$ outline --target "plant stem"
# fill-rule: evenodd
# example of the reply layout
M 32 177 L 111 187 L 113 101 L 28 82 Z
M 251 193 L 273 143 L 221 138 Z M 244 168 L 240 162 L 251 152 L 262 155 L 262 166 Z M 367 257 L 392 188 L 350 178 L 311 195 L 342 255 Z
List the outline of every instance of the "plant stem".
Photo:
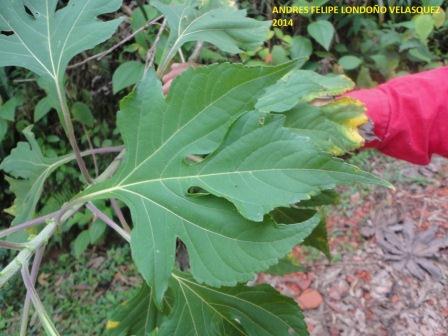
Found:
M 7 236 L 15 232 L 34 226 L 39 225 L 43 223 L 49 219 L 55 216 L 59 213 L 60 210 L 57 211 L 28 221 L 27 221 L 21 224 L 19 224 L 4 230 L 0 232 L 0 238 Z
M 91 149 L 81 152 L 81 156 L 85 156 L 97 154 L 105 154 L 121 152 L 123 150 L 124 146 L 110 146 L 112 147 L 107 147 L 95 148 Z
M 25 298 L 21 321 L 20 336 L 26 336 L 28 326 L 30 309 L 31 299 L 31 294 L 28 290 Z M 35 287 L 37 276 L 42 260 L 45 248 L 45 246 L 40 246 L 42 247 L 38 248 L 35 254 L 32 266 L 31 275 L 31 279 L 33 287 Z
M 62 80 L 57 77 L 54 78 L 55 82 L 56 90 L 63 118 L 63 124 L 67 137 L 72 148 L 79 168 L 86 182 L 90 184 L 92 180 L 90 176 L 85 163 L 81 155 L 81 153 L 77 143 L 70 112 L 67 103 L 65 95 L 61 89 L 61 84 Z
M 32 280 L 28 270 L 28 264 L 26 263 L 22 266 L 21 270 L 23 281 L 27 290 L 30 295 L 31 300 L 34 306 L 44 328 L 47 334 L 51 336 L 60 336 L 44 307 L 36 291 Z
M 1 241 L 0 239 L 0 248 L 7 249 L 17 250 L 21 250 L 26 247 L 26 245 L 21 243 L 10 242 L 6 241 Z
M 83 123 L 82 128 L 86 137 L 87 142 L 90 150 L 94 149 L 93 148 L 93 145 L 87 129 L 86 128 Z M 95 172 L 95 176 L 97 177 L 99 173 L 97 160 L 96 157 L 95 153 L 92 153 L 92 158 L 94 166 Z
M 124 239 L 128 242 L 130 242 L 130 235 L 111 219 L 94 205 L 93 203 L 89 202 L 86 204 L 86 208 L 90 210 L 96 217 L 100 219 L 108 225 L 118 233 Z
M 18 255 L 0 272 L 0 288 L 13 276 L 18 272 L 23 265 L 27 264 L 29 260 L 37 249 L 48 241 L 56 229 L 58 225 L 66 220 L 83 206 L 78 204 L 73 206 L 70 208 L 63 208 L 57 212 L 55 216 L 49 220 L 49 224 L 42 229 L 39 234 L 30 241 L 26 243 L 26 247 L 20 251 Z
M 145 69 L 144 72 L 146 73 L 150 67 L 152 67 L 154 63 L 156 51 L 156 48 L 160 40 L 162 34 L 166 26 L 167 22 L 166 18 L 165 18 L 162 23 L 154 41 L 151 47 L 148 51 L 146 57 L 145 65 Z
M 78 202 L 70 206 L 66 206 L 51 214 L 34 219 L 19 225 L 20 229 L 45 222 L 47 220 L 49 220 L 49 224 L 35 237 L 30 241 L 25 244 L 25 248 L 21 250 L 17 256 L 0 272 L 0 289 L 13 276 L 18 272 L 23 265 L 27 264 L 33 254 L 39 247 L 47 242 L 54 232 L 59 224 L 62 223 L 79 210 L 85 203 L 79 203 L 79 199 Z M 106 180 L 114 174 L 120 163 L 125 153 L 125 149 L 122 149 L 120 153 L 97 179 L 95 179 L 95 182 L 100 182 Z M 18 226 L 2 231 L 2 235 L 9 231 L 6 235 L 16 231 Z
M 68 65 L 68 69 L 72 69 L 80 66 L 90 61 L 95 59 L 100 60 L 107 55 L 136 36 L 136 35 L 144 30 L 148 27 L 157 23 L 163 16 L 158 16 L 156 18 L 146 22 L 145 24 L 130 35 L 126 37 L 122 40 L 107 50 L 99 53 L 95 55 L 89 57 L 82 61 L 69 66 Z
M 111 200 L 110 198 L 111 205 L 121 225 L 124 229 L 125 231 L 129 233 L 131 232 L 131 228 L 130 227 L 126 221 L 122 212 L 116 200 L 117 199 L 112 198 Z
M 203 42 L 202 41 L 198 41 L 200 42 L 197 42 L 193 51 L 188 60 L 188 62 L 196 63 L 200 55 L 201 50 L 203 46 Z

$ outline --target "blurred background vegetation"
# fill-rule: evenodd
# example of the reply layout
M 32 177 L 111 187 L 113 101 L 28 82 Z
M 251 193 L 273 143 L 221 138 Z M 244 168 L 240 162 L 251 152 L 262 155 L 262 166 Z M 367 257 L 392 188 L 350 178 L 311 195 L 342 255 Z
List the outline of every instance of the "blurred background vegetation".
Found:
M 194 61 L 203 64 L 228 61 L 256 65 L 278 64 L 298 58 L 298 66 L 324 74 L 331 73 L 346 74 L 361 88 L 373 87 L 393 77 L 425 70 L 448 64 L 448 26 L 446 3 L 442 0 L 402 1 L 395 0 L 369 1 L 297 0 L 293 1 L 243 0 L 226 4 L 247 10 L 249 16 L 262 20 L 281 19 L 293 19 L 293 26 L 273 27 L 264 45 L 254 50 L 235 56 L 229 56 L 206 44 L 200 47 L 194 43 L 185 45 L 183 52 L 187 57 L 193 54 Z M 38 281 L 42 297 L 64 335 L 88 335 L 101 334 L 109 310 L 131 294 L 124 290 L 130 288 L 140 281 L 130 261 L 130 251 L 112 233 L 108 233 L 104 224 L 87 213 L 80 212 L 66 223 L 50 246 L 50 252 Z M 119 15 L 127 18 L 112 39 L 97 48 L 77 57 L 67 75 L 66 86 L 76 130 L 81 148 L 112 146 L 122 144 L 114 123 L 119 100 L 128 93 L 143 71 L 145 57 L 158 30 L 158 26 L 151 26 L 120 47 L 105 55 L 99 53 L 112 47 L 160 14 L 144 0 L 132 1 L 126 0 Z M 22 130 L 31 124 L 45 156 L 52 157 L 68 153 L 70 148 L 55 112 L 46 99 L 46 83 L 37 80 L 33 74 L 19 68 L 0 68 L 0 161 L 23 139 Z M 442 6 L 442 10 L 436 15 L 394 15 L 390 13 L 375 15 L 272 15 L 273 6 L 381 5 L 409 5 Z M 79 185 L 77 167 L 73 164 L 63 166 L 47 180 L 37 215 L 56 210 L 75 193 Z M 24 291 L 18 278 L 0 291 L 0 335 L 13 335 L 17 330 Z M 10 207 L 14 198 L 8 190 L 8 182 L 0 174 L 0 228 L 8 227 L 12 219 Z M 4 265 L 12 258 L 9 252 L 0 249 L 0 265 Z M 91 160 L 87 164 L 100 171 L 108 164 L 105 160 L 95 163 Z M 98 207 L 112 215 L 108 204 L 99 202 Z M 34 333 L 39 334 L 40 328 L 35 317 L 32 322 Z M 162 50 L 167 37 L 163 34 L 158 51 Z M 365 154 L 352 160 L 368 160 L 369 156 Z M 87 57 L 100 54 L 86 63 Z M 63 7 L 68 1 L 59 1 Z M 175 61 L 182 61 L 181 56 Z

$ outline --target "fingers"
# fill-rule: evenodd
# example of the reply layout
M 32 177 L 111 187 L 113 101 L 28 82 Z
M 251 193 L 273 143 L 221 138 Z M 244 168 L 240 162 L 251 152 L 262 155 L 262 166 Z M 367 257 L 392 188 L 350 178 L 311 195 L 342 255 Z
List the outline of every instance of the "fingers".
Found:
M 188 69 L 188 68 L 197 66 L 196 65 L 196 64 L 189 62 L 185 62 L 187 63 L 173 63 L 171 66 L 171 70 L 166 74 L 162 77 L 163 86 L 162 88 L 163 92 L 165 95 L 168 93 L 174 79 Z
M 164 80 L 164 85 L 162 87 L 163 94 L 166 95 L 168 94 L 170 88 L 173 81 L 173 79 L 170 80 L 166 82 Z
M 174 79 L 175 78 L 190 67 L 192 65 L 189 63 L 174 63 L 171 67 L 171 71 L 162 77 L 164 83 Z

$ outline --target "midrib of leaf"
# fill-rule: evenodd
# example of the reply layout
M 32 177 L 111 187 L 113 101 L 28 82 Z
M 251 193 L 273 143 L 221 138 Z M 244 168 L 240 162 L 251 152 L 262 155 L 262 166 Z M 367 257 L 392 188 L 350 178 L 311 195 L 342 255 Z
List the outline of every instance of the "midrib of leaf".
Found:
M 343 175 L 351 175 L 353 174 L 341 171 L 334 171 L 315 168 L 275 168 L 273 169 L 262 169 L 254 170 L 236 171 L 216 173 L 197 175 L 177 176 L 158 178 L 135 182 L 123 185 L 119 184 L 119 185 L 88 194 L 77 199 L 78 200 L 89 200 L 96 197 L 119 190 L 127 192 L 131 192 L 136 194 L 141 195 L 130 190 L 126 187 L 130 187 L 143 184 L 159 183 L 164 184 L 165 181 L 175 180 L 192 179 L 196 179 L 200 180 L 205 177 L 226 176 L 236 174 L 254 174 L 254 172 L 286 171 L 305 171 L 320 172 L 324 173 L 333 172 Z
M 293 330 L 295 329 L 282 319 L 272 313 L 261 306 L 255 304 L 249 301 L 243 299 L 239 297 L 215 290 L 212 288 L 206 287 L 198 283 L 193 282 L 172 273 L 172 275 L 179 283 L 182 288 L 182 283 L 194 294 L 199 298 L 207 305 L 211 307 L 215 311 L 216 311 L 205 299 L 190 286 L 185 283 L 189 283 L 202 288 L 208 291 L 214 292 L 220 295 L 230 297 L 234 300 L 238 300 L 263 311 L 278 320 L 289 328 Z M 222 306 L 230 308 L 235 308 L 224 304 L 215 304 Z M 223 318 L 227 321 L 233 326 L 235 325 L 229 320 L 223 316 Z M 239 329 L 235 327 L 236 329 L 244 335 L 247 335 Z M 188 302 L 186 297 L 185 295 L 186 302 Z
M 153 301 L 153 290 L 150 290 L 150 294 L 148 303 L 149 307 L 147 310 L 147 312 L 145 320 L 144 330 L 145 336 L 148 332 L 148 326 L 150 315 L 150 308 Z
M 188 309 L 191 319 L 193 323 L 194 331 L 195 329 L 195 334 L 198 336 L 200 336 L 198 332 L 194 317 L 188 300 L 187 301 L 187 297 L 183 287 L 181 283 L 179 282 L 180 287 L 182 292 L 185 299 L 186 305 Z
M 79 14 L 73 24 L 69 31 L 69 32 L 66 37 L 62 48 L 62 52 L 60 54 L 58 62 L 58 73 L 59 73 L 62 60 L 63 52 L 68 41 L 68 40 L 72 33 L 74 28 L 79 20 L 82 14 L 84 13 L 85 9 L 90 2 L 92 0 L 87 0 L 86 2 L 80 11 Z M 45 0 L 47 1 L 49 0 Z
M 51 63 L 53 71 L 53 76 L 52 76 L 55 81 L 57 81 L 58 74 L 55 68 L 53 57 L 53 54 L 51 42 L 50 25 L 50 21 L 49 17 L 50 15 L 49 11 L 48 0 L 45 0 L 46 6 L 46 12 L 47 16 L 44 18 L 46 18 L 47 34 L 48 47 L 50 58 Z
M 226 92 L 212 101 L 195 115 L 187 122 L 179 128 L 171 135 L 152 153 L 135 167 L 119 182 L 118 186 L 123 185 L 121 184 L 127 180 L 136 170 L 148 161 L 164 148 L 171 140 L 173 138 L 187 126 L 194 121 L 204 113 L 207 109 L 215 104 L 222 99 L 229 95 L 234 91 L 239 89 L 240 87 L 248 84 L 252 82 L 258 81 L 264 78 L 269 77 L 275 74 L 284 70 L 285 69 L 281 68 L 276 71 L 244 82 L 239 84 Z M 165 107 L 165 113 L 167 107 Z
M 205 300 L 196 292 L 190 287 L 188 286 L 180 280 L 180 278 L 173 274 L 172 275 L 178 282 L 184 296 L 187 305 L 189 306 L 188 300 L 184 290 L 184 285 L 196 296 L 205 304 L 223 319 L 233 326 L 237 331 L 241 333 L 241 335 L 245 335 L 244 331 L 240 329 L 237 325 L 235 325 L 233 321 L 228 319 L 227 317 L 222 314 L 214 307 Z M 190 313 L 190 315 L 194 325 L 195 325 L 194 319 L 192 313 L 191 315 L 191 310 L 189 307 Z M 200 336 L 199 334 L 196 335 Z M 196 326 L 195 329 L 196 331 Z

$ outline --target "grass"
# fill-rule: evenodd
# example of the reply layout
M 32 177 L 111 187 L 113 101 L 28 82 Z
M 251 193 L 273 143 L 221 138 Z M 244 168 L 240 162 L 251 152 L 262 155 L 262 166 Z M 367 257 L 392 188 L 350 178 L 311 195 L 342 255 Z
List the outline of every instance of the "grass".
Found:
M 102 335 L 108 317 L 117 305 L 129 298 L 140 280 L 131 261 L 130 250 L 127 245 L 110 247 L 107 251 L 101 250 L 89 250 L 77 260 L 69 253 L 64 252 L 45 261 L 43 265 L 38 279 L 37 290 L 56 326 L 61 335 L 67 336 L 90 335 Z M 21 309 L 25 295 L 24 289 L 19 276 L 0 292 L 0 336 L 19 334 Z M 37 316 L 32 313 L 30 329 L 27 335 L 45 335 L 39 323 Z

